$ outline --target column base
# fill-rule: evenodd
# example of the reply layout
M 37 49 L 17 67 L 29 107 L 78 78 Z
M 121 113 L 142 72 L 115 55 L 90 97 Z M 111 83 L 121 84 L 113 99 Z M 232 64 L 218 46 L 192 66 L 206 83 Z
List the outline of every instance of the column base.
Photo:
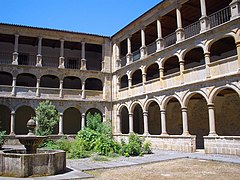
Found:
M 215 133 L 217 132 L 211 132 L 207 135 L 210 136 L 219 136 Z
M 168 136 L 170 135 L 166 132 L 163 132 L 159 135 L 162 136 Z
M 207 16 L 203 16 L 199 19 L 200 23 L 200 33 L 202 33 L 210 29 L 210 24 L 209 17 Z
M 191 134 L 187 131 L 188 132 L 184 132 L 183 131 L 182 136 L 191 136 Z
M 62 133 L 58 133 L 58 135 L 65 135 Z
M 142 46 L 140 49 L 140 59 L 141 59 L 147 56 L 147 47 L 146 46 Z
M 133 54 L 132 53 L 128 53 L 126 56 L 127 61 L 127 65 L 133 62 Z
M 160 51 L 164 49 L 164 42 L 163 38 L 158 38 L 156 41 L 156 45 L 157 49 L 156 47 L 156 52 Z
M 146 132 L 142 135 L 145 136 L 149 136 L 150 135 L 149 132 Z
M 16 134 L 14 132 L 10 132 L 9 136 L 10 135 L 11 136 L 15 136 Z

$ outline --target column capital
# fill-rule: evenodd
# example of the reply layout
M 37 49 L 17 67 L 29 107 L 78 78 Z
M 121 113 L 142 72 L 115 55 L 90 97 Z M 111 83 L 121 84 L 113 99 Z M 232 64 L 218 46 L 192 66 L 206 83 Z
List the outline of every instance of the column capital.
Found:
M 148 114 L 148 111 L 144 111 L 143 114 L 145 116 L 149 115 Z
M 207 105 L 209 109 L 213 109 L 214 107 L 214 103 L 208 103 Z
M 42 36 L 38 36 L 38 39 L 41 40 L 44 38 Z
M 63 116 L 63 112 L 60 112 L 59 115 L 62 116 Z
M 60 41 L 62 44 L 65 40 L 64 39 L 60 39 Z
M 12 112 L 11 110 L 11 115 L 15 115 L 16 113 L 14 109 Z
M 130 113 L 127 115 L 132 116 L 133 116 L 133 113 Z
M 19 37 L 19 34 L 18 33 L 14 34 L 16 39 L 17 38 Z
M 85 117 L 85 113 L 82 113 L 82 117 Z
M 186 112 L 187 111 L 187 107 L 183 106 L 182 108 L 181 106 L 181 110 Z

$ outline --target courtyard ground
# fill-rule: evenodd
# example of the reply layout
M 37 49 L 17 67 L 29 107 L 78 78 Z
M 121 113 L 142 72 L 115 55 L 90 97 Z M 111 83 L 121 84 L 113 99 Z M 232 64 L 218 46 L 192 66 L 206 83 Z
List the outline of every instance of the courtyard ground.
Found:
M 170 179 L 186 180 L 184 179 L 206 179 L 227 180 L 225 179 L 232 180 L 240 180 L 240 164 L 226 163 L 215 161 L 195 159 L 183 158 L 184 159 L 179 159 L 148 164 L 117 168 L 109 169 L 105 169 L 90 171 L 84 171 L 94 176 L 93 180 L 94 179 L 115 180 L 135 179 L 144 180 Z

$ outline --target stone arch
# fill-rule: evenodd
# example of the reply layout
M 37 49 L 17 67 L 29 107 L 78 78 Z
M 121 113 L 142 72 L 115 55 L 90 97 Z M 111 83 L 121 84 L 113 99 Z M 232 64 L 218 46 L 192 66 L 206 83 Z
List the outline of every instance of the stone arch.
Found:
M 148 114 L 148 126 L 149 134 L 152 135 L 160 135 L 162 131 L 161 126 L 161 120 L 160 107 L 159 102 L 154 99 L 150 99 L 152 100 L 147 101 L 146 106 L 145 105 L 144 110 L 146 107 Z
M 32 87 L 36 87 L 36 84 L 37 80 L 35 75 L 28 73 L 21 73 L 20 75 L 19 73 L 16 79 L 16 86 L 21 86 Z
M 219 60 L 236 55 L 237 55 L 237 50 L 234 37 L 230 35 L 228 35 L 216 40 L 212 41 L 209 45 L 210 58 L 210 62 L 218 61 Z
M 203 149 L 204 147 L 204 139 L 203 137 L 208 135 L 209 131 L 209 125 L 208 108 L 207 103 L 208 105 L 208 100 L 204 93 L 203 94 L 200 90 L 199 92 L 192 92 L 187 94 L 185 99 L 184 100 L 183 104 L 186 105 L 188 114 L 188 129 L 190 134 L 192 135 L 196 135 L 196 148 L 199 149 Z
M 81 89 L 81 82 L 80 78 L 79 78 L 75 76 L 66 76 L 65 78 L 64 76 L 63 83 L 63 88 L 66 89 Z
M 144 132 L 143 114 L 143 110 L 142 106 L 138 103 L 134 103 L 133 107 L 132 105 L 133 110 L 132 108 L 133 112 L 133 131 L 138 134 L 143 134 Z
M 205 63 L 204 51 L 202 47 L 198 46 L 188 50 L 185 52 L 183 57 L 182 57 L 184 60 L 184 69 L 188 69 L 198 66 L 204 65 Z
M 182 116 L 181 109 L 182 105 L 181 100 L 177 97 L 179 96 L 173 95 L 173 96 L 166 97 L 163 103 L 163 107 L 166 111 L 166 125 L 168 134 L 173 135 L 181 135 L 183 131 Z
M 92 90 L 103 91 L 103 84 L 101 80 L 97 78 L 87 78 L 85 82 L 85 89 L 88 90 Z
M 19 107 L 18 107 L 16 111 L 15 120 L 15 133 L 18 134 L 27 134 L 28 132 L 27 127 L 26 125 L 28 120 L 34 116 L 35 116 L 35 111 L 32 107 L 24 105 L 23 105 Z
M 127 75 L 123 75 L 120 79 L 120 88 L 124 88 L 128 87 L 128 76 Z
M 142 73 L 141 69 L 138 69 L 132 73 L 132 85 L 134 85 L 142 83 Z
M 59 78 L 57 76 L 53 75 L 43 75 L 42 77 L 41 75 L 40 82 L 40 87 L 55 88 L 59 88 L 60 82 Z
M 182 102 L 182 100 L 176 95 L 172 95 L 168 96 L 163 99 L 160 107 L 163 107 L 161 108 L 165 110 L 168 102 L 173 98 L 176 98 L 180 104 L 181 106 L 182 107 L 183 107 Z
M 213 103 L 214 105 L 215 115 L 216 133 L 221 136 L 239 136 L 240 134 L 240 120 L 239 122 L 240 116 L 240 97 L 238 92 L 231 87 L 224 87 L 226 88 L 221 87 L 223 88 L 218 88 L 214 93 Z
M 81 130 L 81 114 L 79 110 L 77 108 L 73 107 L 68 107 L 70 108 L 65 109 L 63 113 L 63 124 L 64 122 L 63 129 L 63 133 L 66 134 L 77 134 L 77 132 Z
M 146 79 L 147 81 L 161 77 L 160 76 L 159 71 L 159 67 L 158 63 L 154 62 L 156 63 L 154 63 L 150 65 L 146 68 Z
M 207 103 L 209 103 L 209 100 L 207 95 L 202 91 L 194 91 L 192 92 L 188 92 L 184 97 L 182 103 L 183 101 L 182 105 L 183 107 L 187 107 L 187 105 L 192 96 L 196 95 L 194 94 L 199 94 L 204 98 Z
M 180 71 L 179 57 L 177 55 L 173 55 L 175 56 L 172 56 L 168 58 L 163 60 L 162 65 L 164 69 L 164 73 L 163 71 L 164 76 L 167 75 L 175 73 Z
M 13 77 L 11 73 L 3 71 L 0 71 L 0 85 L 6 85 L 11 86 L 12 84 Z
M 120 117 L 120 132 L 123 134 L 128 134 L 129 132 L 129 111 L 127 107 L 127 105 L 123 104 L 121 105 L 120 105 L 117 111 L 117 115 L 121 116 Z
M 0 131 L 6 131 L 6 134 L 9 134 L 10 132 L 11 116 L 11 110 L 8 106 L 0 104 Z

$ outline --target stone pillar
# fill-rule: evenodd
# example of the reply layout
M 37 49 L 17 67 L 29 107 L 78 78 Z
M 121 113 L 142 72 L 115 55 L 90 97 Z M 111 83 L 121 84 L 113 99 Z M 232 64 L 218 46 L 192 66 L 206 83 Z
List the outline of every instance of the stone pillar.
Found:
M 81 70 L 87 70 L 86 65 L 85 51 L 85 43 L 83 40 L 81 43 L 82 46 L 81 51 L 81 57 L 82 55 L 81 60 Z
M 140 49 L 140 58 L 144 58 L 147 54 L 147 48 L 145 42 L 145 28 L 141 28 L 141 43 L 142 45 Z
M 148 124 L 148 112 L 143 112 L 144 126 L 144 135 L 149 135 Z
M 106 98 L 106 94 L 107 88 L 106 89 L 107 83 L 107 77 L 105 75 L 103 85 L 103 100 L 107 99 Z
M 59 95 L 60 98 L 63 98 L 63 80 L 60 80 L 60 84 L 59 89 L 60 90 Z
M 184 70 L 184 60 L 180 60 L 179 62 L 180 66 L 180 72 L 181 82 L 183 85 L 184 81 L 184 72 L 183 74 Z
M 240 41 L 238 41 L 237 43 L 236 41 L 236 46 L 238 58 L 238 70 L 240 73 Z
M 214 108 L 214 104 L 208 104 L 209 121 L 209 130 L 210 128 L 209 136 L 216 136 L 217 134 L 216 135 L 215 124 L 215 115 Z
M 36 97 L 40 97 L 40 79 L 38 77 L 36 85 Z
M 162 36 L 162 30 L 161 21 L 161 17 L 157 19 L 157 33 L 158 37 L 156 41 L 156 48 L 157 46 L 156 50 L 157 52 L 163 49 L 164 49 L 164 44 Z
M 160 110 L 161 116 L 161 127 L 162 131 L 161 135 L 167 135 L 166 126 L 166 110 L 164 109 L 165 110 Z
M 64 41 L 62 38 L 60 41 L 60 52 L 59 63 L 59 67 L 57 68 L 65 68 L 64 63 Z
M 17 34 L 15 34 L 14 49 L 13 55 L 13 59 L 12 64 L 17 65 L 18 65 L 18 45 L 19 35 Z
M 133 133 L 133 114 L 131 113 L 129 113 L 129 133 Z
M 81 129 L 84 129 L 85 127 L 85 123 L 86 125 L 85 120 L 85 113 L 82 113 L 81 125 Z
M 129 91 L 132 86 L 132 78 L 129 78 L 128 81 L 128 90 L 129 88 Z
M 204 53 L 205 61 L 205 69 L 206 73 L 205 71 L 206 75 L 206 78 L 210 78 L 211 76 L 209 64 L 210 64 L 210 52 L 206 52 Z
M 83 99 L 87 98 L 85 96 L 85 81 L 83 81 L 82 84 L 82 99 Z
M 39 37 L 38 40 L 38 51 L 36 65 L 38 67 L 42 67 L 42 53 L 41 55 L 42 47 L 42 37 Z
M 16 96 L 16 77 L 13 77 L 12 86 L 12 91 L 11 95 L 14 96 Z
M 133 60 L 133 56 L 131 50 L 131 38 L 130 35 L 127 39 L 127 51 L 128 51 L 126 56 L 127 64 L 130 64 Z
M 201 12 L 201 18 L 199 19 L 200 23 L 200 31 L 203 32 L 208 31 L 206 30 L 210 29 L 210 24 L 209 17 L 207 15 L 206 9 L 206 5 L 205 0 L 200 0 Z
M 63 135 L 63 113 L 59 113 L 59 131 L 58 135 Z
M 119 48 L 120 44 L 121 43 L 117 43 L 115 44 L 116 50 L 116 55 L 115 53 L 116 63 L 116 67 L 117 69 L 121 67 L 121 63 L 120 54 L 120 46 Z
M 177 42 L 180 42 L 184 40 L 185 38 L 184 29 L 182 27 L 182 22 L 181 13 L 180 8 L 181 10 L 181 6 L 182 5 L 178 4 L 176 9 L 177 23 L 177 27 L 176 34 Z
M 104 114 L 102 114 L 103 122 L 106 122 L 106 115 Z
M 232 1 L 229 5 L 231 9 L 231 20 L 238 18 L 240 15 L 240 0 L 232 0 Z
M 183 134 L 181 135 L 186 135 L 184 136 L 190 135 L 188 130 L 188 126 L 187 113 L 187 108 L 186 107 L 182 107 L 181 109 L 182 113 L 182 117 L 183 127 Z
M 142 73 L 142 77 L 143 85 L 143 93 L 145 93 L 145 89 L 146 77 L 146 73 Z
M 10 124 L 11 122 L 10 129 L 10 135 L 15 135 L 15 111 L 11 111 L 11 120 Z
M 118 134 L 122 134 L 121 133 L 120 129 L 122 128 L 120 128 L 121 126 L 120 122 L 121 124 L 120 114 L 117 114 L 116 125 L 116 131 L 114 131 Z
M 163 82 L 164 72 L 164 68 L 162 67 L 159 68 L 160 84 L 160 88 L 163 88 Z
M 102 64 L 101 71 L 104 71 L 105 67 L 105 44 L 102 44 L 102 62 L 101 66 Z

